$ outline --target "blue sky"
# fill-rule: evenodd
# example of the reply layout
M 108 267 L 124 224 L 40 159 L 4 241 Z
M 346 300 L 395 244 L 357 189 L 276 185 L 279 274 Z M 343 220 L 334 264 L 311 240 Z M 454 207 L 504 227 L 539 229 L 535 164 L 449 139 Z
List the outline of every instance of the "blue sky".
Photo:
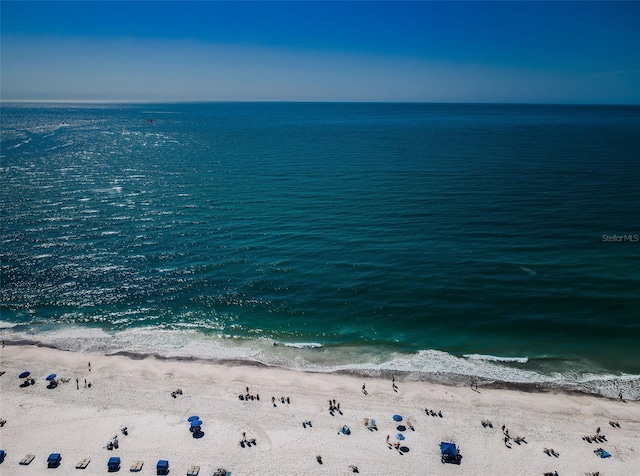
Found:
M 175 2 L 163 1 L 59 2 L 1 1 L 1 96 L 3 100 L 111 100 L 140 101 L 245 100 L 499 102 L 640 104 L 640 2 L 386 2 L 380 1 L 322 2 L 300 1 L 278 2 Z

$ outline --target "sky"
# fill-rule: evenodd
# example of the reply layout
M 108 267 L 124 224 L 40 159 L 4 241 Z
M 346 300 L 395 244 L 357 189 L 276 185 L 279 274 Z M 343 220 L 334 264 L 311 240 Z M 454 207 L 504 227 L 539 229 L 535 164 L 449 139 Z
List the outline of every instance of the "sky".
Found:
M 617 2 L 429 1 L 289 1 L 285 2 L 159 1 L 0 1 L 0 100 L 165 101 L 355 101 L 640 104 L 640 1 Z

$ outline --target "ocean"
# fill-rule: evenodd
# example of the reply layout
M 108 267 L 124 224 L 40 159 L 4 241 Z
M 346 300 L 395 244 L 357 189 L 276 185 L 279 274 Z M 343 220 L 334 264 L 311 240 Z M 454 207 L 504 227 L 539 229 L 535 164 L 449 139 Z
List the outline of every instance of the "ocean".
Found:
M 6 341 L 30 342 L 83 352 L 119 353 L 271 365 L 313 372 L 339 372 L 461 384 L 501 385 L 535 389 L 563 389 L 640 400 L 640 107 L 624 106 L 341 103 L 220 103 L 176 104 L 1 104 L 1 336 Z

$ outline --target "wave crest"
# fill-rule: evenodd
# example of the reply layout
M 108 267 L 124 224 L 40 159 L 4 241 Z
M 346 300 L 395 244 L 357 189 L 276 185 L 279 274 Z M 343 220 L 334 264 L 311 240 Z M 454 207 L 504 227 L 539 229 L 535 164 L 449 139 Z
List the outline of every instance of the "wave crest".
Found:
M 477 354 L 464 354 L 463 357 L 472 360 L 480 360 L 494 362 L 517 363 L 525 364 L 529 362 L 528 357 L 505 357 L 489 355 Z

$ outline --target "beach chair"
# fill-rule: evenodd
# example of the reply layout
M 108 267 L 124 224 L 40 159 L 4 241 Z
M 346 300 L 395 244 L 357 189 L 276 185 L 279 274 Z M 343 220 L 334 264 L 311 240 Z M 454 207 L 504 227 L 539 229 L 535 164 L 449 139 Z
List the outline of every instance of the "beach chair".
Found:
M 140 472 L 143 466 L 143 461 L 139 460 L 133 463 L 130 469 L 131 472 Z
M 28 465 L 32 462 L 35 457 L 36 456 L 32 454 L 28 454 L 18 463 L 21 465 Z
M 107 463 L 107 466 L 108 472 L 115 472 L 119 471 L 121 463 L 121 461 L 120 457 L 110 457 Z
M 192 465 L 187 472 L 187 476 L 198 476 L 200 469 L 200 467 L 196 465 Z
M 441 461 L 443 464 L 448 463 L 456 464 L 460 464 L 462 456 L 459 453 L 458 449 L 454 443 L 444 442 L 440 442 L 441 457 Z
M 165 475 L 169 473 L 169 464 L 168 460 L 159 460 L 156 467 L 157 475 Z
M 344 425 L 340 431 L 344 434 L 346 435 L 350 435 L 352 433 L 347 425 Z
M 88 458 L 83 458 L 83 459 L 79 461 L 76 465 L 76 469 L 84 469 L 87 467 L 91 460 Z
M 59 453 L 51 453 L 48 458 L 47 461 L 47 467 L 50 468 L 56 468 L 60 465 L 61 461 L 61 454 Z

